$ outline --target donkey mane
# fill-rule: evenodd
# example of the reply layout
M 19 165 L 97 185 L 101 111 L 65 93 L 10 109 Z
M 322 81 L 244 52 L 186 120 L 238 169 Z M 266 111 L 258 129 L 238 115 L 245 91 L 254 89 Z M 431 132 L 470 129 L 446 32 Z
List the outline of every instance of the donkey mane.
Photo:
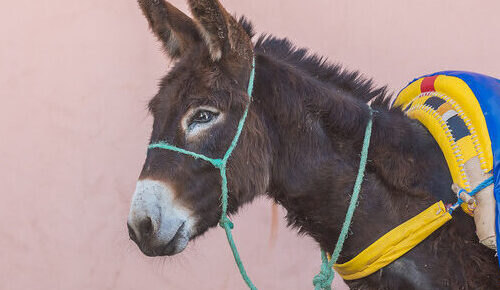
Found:
M 311 52 L 306 48 L 296 46 L 288 38 L 281 38 L 267 34 L 261 34 L 255 44 L 255 50 L 272 56 L 276 59 L 294 66 L 307 73 L 322 82 L 354 97 L 366 103 L 372 100 L 372 105 L 381 108 L 388 108 L 392 95 L 388 90 L 387 85 L 378 87 L 374 85 L 373 80 L 365 76 L 357 70 L 350 70 L 345 68 L 342 64 L 336 63 L 331 63 L 328 58 Z M 255 36 L 253 24 L 244 16 L 240 16 L 239 21 L 251 39 Z

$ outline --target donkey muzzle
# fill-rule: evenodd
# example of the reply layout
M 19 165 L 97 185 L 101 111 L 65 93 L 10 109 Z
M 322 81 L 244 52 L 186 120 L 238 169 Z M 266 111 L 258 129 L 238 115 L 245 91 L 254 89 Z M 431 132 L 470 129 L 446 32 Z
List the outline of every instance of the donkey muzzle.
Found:
M 169 185 L 163 182 L 145 179 L 137 182 L 136 190 L 133 197 L 128 219 L 127 224 L 130 238 L 136 243 L 144 254 L 148 256 L 157 256 L 174 255 L 184 250 L 188 243 L 192 232 L 193 220 L 189 211 L 185 208 L 175 202 L 173 191 Z

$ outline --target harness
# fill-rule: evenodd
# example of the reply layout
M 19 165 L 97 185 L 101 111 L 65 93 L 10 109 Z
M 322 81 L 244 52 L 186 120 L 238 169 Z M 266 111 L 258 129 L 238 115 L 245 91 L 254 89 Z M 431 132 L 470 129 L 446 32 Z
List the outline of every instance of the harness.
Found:
M 354 212 L 356 208 L 366 165 L 372 129 L 373 112 L 370 107 L 370 117 L 365 132 L 358 173 L 344 223 L 332 255 L 322 250 L 321 255 L 322 264 L 320 273 L 314 277 L 313 282 L 316 290 L 330 289 L 334 276 L 333 268 L 346 280 L 362 278 L 380 269 L 398 258 L 423 240 L 434 231 L 451 219 L 451 213 L 454 208 L 447 210 L 441 200 L 416 216 L 387 233 L 351 260 L 343 264 L 335 264 L 339 256 L 348 233 Z M 162 149 L 169 150 L 207 161 L 220 171 L 221 179 L 221 207 L 222 211 L 219 224 L 224 230 L 234 258 L 243 279 L 250 289 L 257 289 L 247 274 L 234 241 L 232 234 L 233 224 L 227 215 L 228 198 L 227 163 L 238 142 L 246 120 L 251 102 L 255 76 L 255 56 L 252 61 L 252 67 L 247 90 L 248 102 L 238 125 L 236 133 L 228 149 L 222 158 L 212 158 L 205 155 L 180 148 L 165 142 L 159 142 L 148 145 L 148 149 Z M 492 183 L 493 177 L 482 183 L 483 188 Z M 455 207 L 462 203 L 460 197 Z M 474 195 L 474 190 L 469 195 Z
M 500 112 L 500 81 L 490 77 L 472 73 L 449 71 L 425 76 L 414 80 L 398 94 L 393 106 L 402 108 L 407 116 L 418 121 L 427 128 L 439 145 L 446 159 L 457 192 L 457 202 L 446 206 L 440 201 L 384 235 L 351 260 L 341 265 L 334 265 L 335 270 L 347 281 L 366 277 L 394 261 L 417 245 L 436 230 L 452 219 L 451 213 L 460 206 L 465 212 L 474 217 L 476 225 L 476 233 L 481 243 L 495 250 L 498 243 L 500 218 L 498 214 L 500 195 L 500 189 L 495 188 L 495 196 L 490 185 L 499 180 L 500 159 L 500 154 L 492 154 L 492 147 L 500 153 L 498 134 L 490 136 L 499 126 L 498 116 Z M 495 204 L 497 213 L 495 219 Z
M 500 179 L 500 117 L 500 80 L 480 74 L 460 71 L 443 71 L 415 79 L 400 92 L 393 105 L 402 109 L 408 117 L 417 120 L 427 128 L 438 144 L 445 158 L 454 183 L 454 190 L 460 200 L 464 200 L 461 206 L 466 213 L 474 217 L 477 235 L 480 243 L 494 250 L 500 242 L 500 218 L 498 214 L 500 203 L 500 190 L 498 186 Z M 491 178 L 497 186 L 486 187 L 475 198 L 466 193 L 476 187 L 483 181 Z

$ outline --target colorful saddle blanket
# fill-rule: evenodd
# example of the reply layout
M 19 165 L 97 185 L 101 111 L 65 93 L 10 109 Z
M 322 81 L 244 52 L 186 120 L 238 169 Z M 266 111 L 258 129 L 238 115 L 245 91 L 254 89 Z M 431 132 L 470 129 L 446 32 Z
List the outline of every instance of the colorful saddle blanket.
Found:
M 490 247 L 495 246 L 495 237 L 491 235 L 496 233 L 496 245 L 500 245 L 500 119 L 500 80 L 482 74 L 458 71 L 443 71 L 418 78 L 409 83 L 398 95 L 392 106 L 401 107 L 410 118 L 417 119 L 429 130 L 440 146 L 446 159 L 454 183 L 463 189 L 470 191 L 482 181 L 493 174 L 494 185 L 490 192 L 489 209 L 485 209 L 485 205 L 480 205 L 482 213 L 477 211 L 474 203 L 463 204 L 462 208 L 469 214 L 489 215 L 489 217 L 478 217 L 488 219 L 494 229 L 490 229 Z

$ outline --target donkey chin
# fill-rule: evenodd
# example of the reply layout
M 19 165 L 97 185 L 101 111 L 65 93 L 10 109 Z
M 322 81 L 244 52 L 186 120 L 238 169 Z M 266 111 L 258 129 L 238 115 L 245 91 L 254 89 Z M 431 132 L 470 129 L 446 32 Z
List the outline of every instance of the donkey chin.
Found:
M 151 257 L 158 256 L 170 256 L 182 252 L 186 247 L 192 235 L 193 227 L 195 222 L 189 210 L 179 204 L 175 203 L 173 190 L 169 185 L 159 181 L 145 179 L 138 181 L 132 202 L 127 223 L 130 238 L 136 243 L 144 254 Z

